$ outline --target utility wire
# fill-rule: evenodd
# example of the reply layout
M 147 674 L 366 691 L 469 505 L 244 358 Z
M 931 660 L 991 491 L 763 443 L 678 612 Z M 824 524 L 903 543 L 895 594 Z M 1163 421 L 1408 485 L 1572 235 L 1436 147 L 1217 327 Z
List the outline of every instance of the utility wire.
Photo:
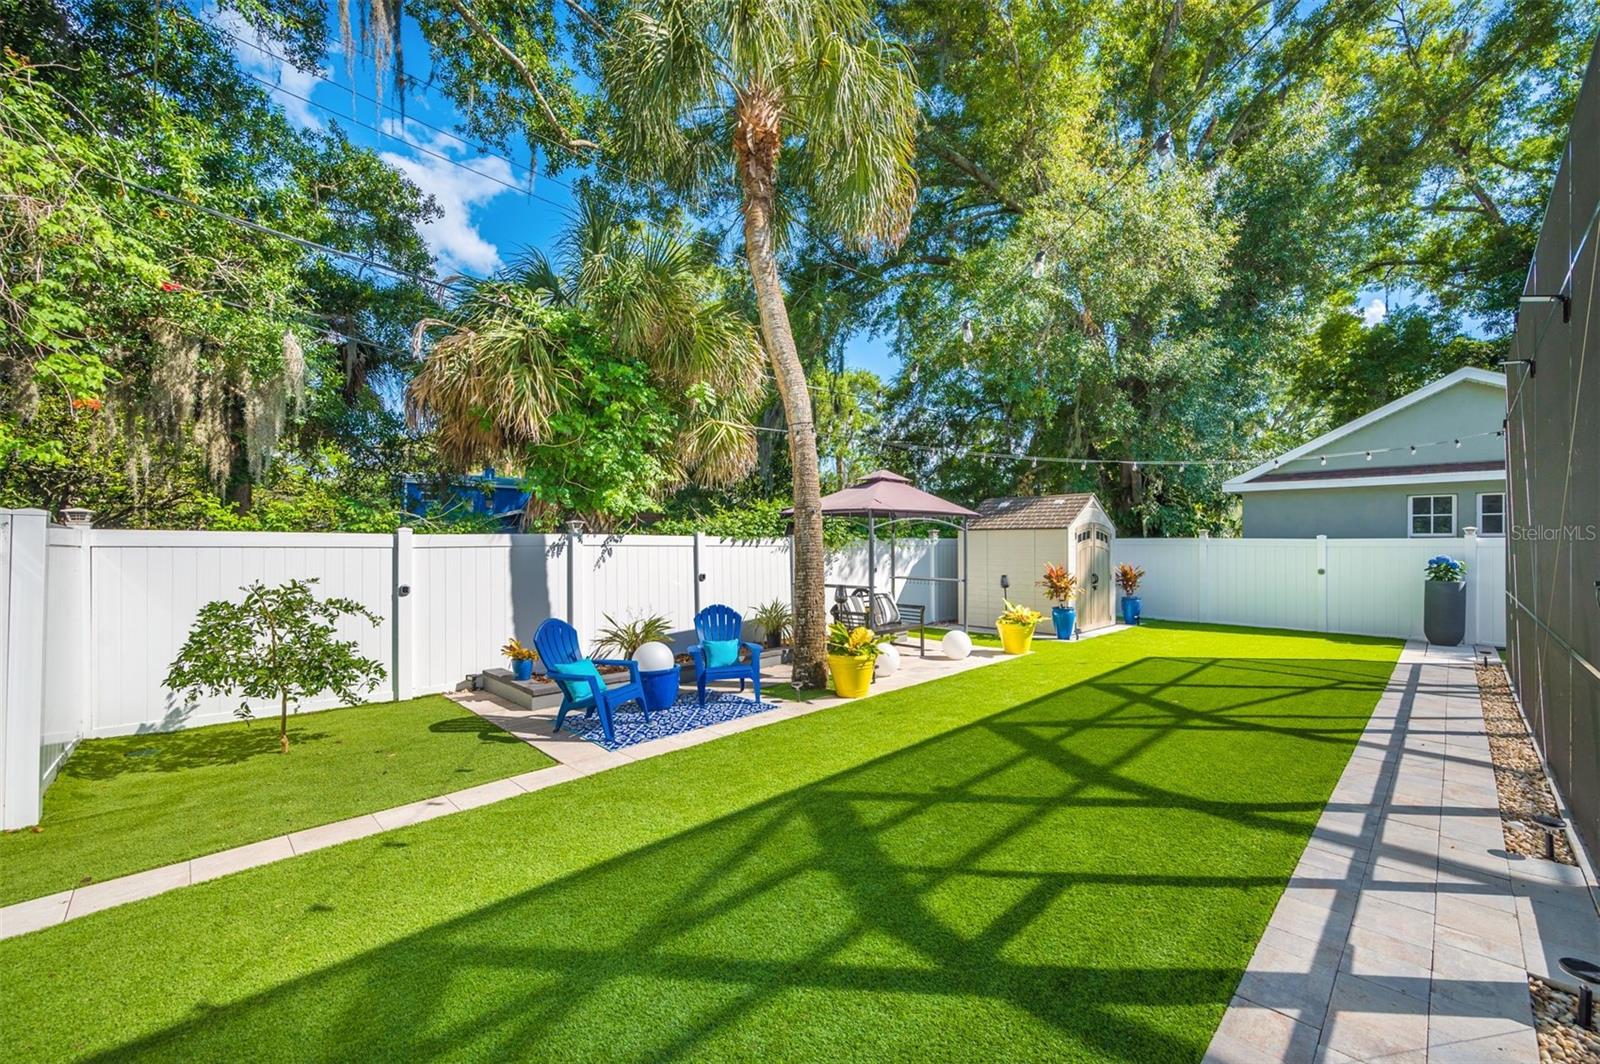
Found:
M 458 133 L 406 114 L 397 107 L 356 89 L 318 71 L 309 71 L 318 80 L 399 117 L 403 122 L 412 123 L 448 137 L 487 158 L 496 159 L 528 174 L 530 178 L 550 182 L 577 196 L 576 188 L 549 175 L 539 175 L 535 168 L 473 143 Z M 406 144 L 435 158 L 558 208 L 565 207 L 519 185 L 514 185 L 433 151 L 402 136 L 391 133 L 294 92 L 279 84 L 246 71 L 240 73 L 269 89 L 323 110 L 363 128 Z M 214 32 L 282 63 L 294 65 L 294 61 L 261 43 L 199 18 L 190 13 L 174 9 L 172 13 L 204 29 Z M 735 262 L 749 264 L 744 253 L 726 248 L 721 242 L 703 234 L 694 234 L 689 239 L 702 244 L 717 255 L 730 255 Z M 631 182 L 636 179 L 617 166 L 596 155 L 585 158 L 583 162 L 610 173 L 620 181 Z M 822 255 L 822 261 L 867 281 L 882 281 L 830 255 Z M 522 130 L 526 135 L 550 147 L 570 151 L 561 142 L 532 128 Z M 398 70 L 396 75 L 410 85 L 425 90 L 433 87 L 430 82 Z M 828 244 L 797 219 L 796 226 L 819 247 L 826 248 Z M 357 48 L 356 52 L 364 58 L 376 61 L 370 52 Z

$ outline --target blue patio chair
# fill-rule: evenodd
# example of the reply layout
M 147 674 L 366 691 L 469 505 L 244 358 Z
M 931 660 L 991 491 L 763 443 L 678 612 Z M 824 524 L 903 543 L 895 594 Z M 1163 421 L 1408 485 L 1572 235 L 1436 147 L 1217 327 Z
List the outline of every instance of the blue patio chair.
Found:
M 584 709 L 586 718 L 598 710 L 606 742 L 615 742 L 612 719 L 613 711 L 629 701 L 636 701 L 644 712 L 645 722 L 650 722 L 637 663 L 624 659 L 589 659 L 581 650 L 575 629 L 563 620 L 551 618 L 544 621 L 535 632 L 534 643 L 547 674 L 562 690 L 564 696 L 552 731 L 559 731 L 567 714 L 574 709 Z M 625 666 L 631 675 L 628 683 L 608 688 L 596 669 L 597 665 Z
M 704 608 L 695 616 L 695 627 L 701 643 L 688 648 L 695 670 L 699 704 L 704 705 L 706 686 L 709 681 L 738 678 L 740 682 L 739 691 L 743 692 L 746 678 L 752 681 L 754 701 L 760 702 L 760 657 L 762 648 L 759 643 L 741 640 L 743 621 L 741 615 L 726 605 L 716 604 Z M 750 650 L 750 662 L 742 662 L 737 658 L 740 646 Z

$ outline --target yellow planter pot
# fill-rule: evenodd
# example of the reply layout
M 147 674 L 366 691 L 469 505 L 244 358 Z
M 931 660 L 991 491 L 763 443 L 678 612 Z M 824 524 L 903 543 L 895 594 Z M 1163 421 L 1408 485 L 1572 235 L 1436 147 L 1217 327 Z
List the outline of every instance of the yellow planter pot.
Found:
M 870 657 L 857 658 L 846 655 L 829 654 L 828 657 L 829 669 L 832 676 L 835 690 L 840 697 L 849 698 L 861 697 L 867 694 L 874 671 L 875 661 Z
M 1031 648 L 1031 643 L 1036 626 L 1032 624 L 1025 625 L 997 622 L 997 628 L 1004 652 L 1013 655 L 1027 654 Z

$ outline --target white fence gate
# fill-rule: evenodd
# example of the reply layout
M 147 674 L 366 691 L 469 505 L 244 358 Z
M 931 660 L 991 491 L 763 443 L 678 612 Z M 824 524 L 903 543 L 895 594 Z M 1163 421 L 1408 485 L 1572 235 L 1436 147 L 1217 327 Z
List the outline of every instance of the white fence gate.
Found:
M 1460 539 L 1267 539 L 1263 538 L 1117 539 L 1113 553 L 1114 564 L 1130 563 L 1146 570 L 1139 592 L 1144 615 L 1152 618 L 1422 639 L 1423 572 L 1427 558 L 1444 553 L 1467 562 L 1467 643 L 1505 646 L 1505 539 L 1468 536 Z

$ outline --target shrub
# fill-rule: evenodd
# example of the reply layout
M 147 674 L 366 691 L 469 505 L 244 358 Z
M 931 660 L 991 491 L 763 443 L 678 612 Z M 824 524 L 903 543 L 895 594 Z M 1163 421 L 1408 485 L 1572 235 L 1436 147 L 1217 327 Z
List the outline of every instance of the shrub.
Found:
M 258 580 L 240 589 L 246 593 L 242 602 L 214 601 L 201 608 L 185 643 L 169 668 L 165 686 L 192 701 L 199 696 L 238 693 L 243 700 L 234 714 L 247 721 L 254 719 L 248 699 L 276 698 L 280 706 L 280 749 L 288 752 L 287 721 L 290 703 L 331 691 L 347 702 L 361 702 L 360 693 L 382 681 L 387 673 L 379 662 L 360 656 L 356 642 L 336 639 L 336 623 L 345 616 L 362 617 L 377 627 L 382 619 L 356 601 L 343 598 L 317 599 L 311 591 L 315 578 L 268 588 Z
M 515 661 L 525 660 L 530 661 L 537 661 L 539 657 L 538 652 L 533 648 L 525 646 L 513 635 L 502 648 L 502 653 L 509 659 Z
M 1145 574 L 1144 569 L 1125 563 L 1116 567 L 1115 576 L 1115 581 L 1123 593 L 1130 596 L 1135 594 Z
M 660 615 L 652 615 L 642 618 L 630 618 L 625 622 L 619 623 L 609 615 L 604 615 L 606 626 L 601 629 L 595 647 L 595 654 L 603 654 L 614 651 L 618 657 L 631 659 L 641 646 L 651 641 L 666 641 L 670 636 L 670 622 Z
M 1042 620 L 1043 614 L 1027 606 L 1003 600 L 1005 607 L 999 618 L 999 623 L 1003 624 L 1032 627 Z
M 1445 582 L 1458 582 L 1463 581 L 1467 566 L 1463 563 L 1445 555 L 1440 555 L 1429 559 L 1426 563 L 1426 572 L 1428 581 Z
M 784 637 L 788 635 L 793 625 L 793 613 L 789 604 L 779 599 L 774 600 L 753 609 L 752 620 L 762 628 L 768 646 L 780 646 Z
M 888 640 L 889 636 L 880 636 L 865 627 L 847 628 L 842 622 L 831 622 L 828 631 L 827 654 L 845 656 L 857 659 L 874 659 L 882 653 L 882 644 Z
M 1037 583 L 1044 591 L 1046 598 L 1058 604 L 1066 604 L 1072 600 L 1077 590 L 1077 578 L 1066 571 L 1064 566 L 1046 563 L 1043 578 Z

